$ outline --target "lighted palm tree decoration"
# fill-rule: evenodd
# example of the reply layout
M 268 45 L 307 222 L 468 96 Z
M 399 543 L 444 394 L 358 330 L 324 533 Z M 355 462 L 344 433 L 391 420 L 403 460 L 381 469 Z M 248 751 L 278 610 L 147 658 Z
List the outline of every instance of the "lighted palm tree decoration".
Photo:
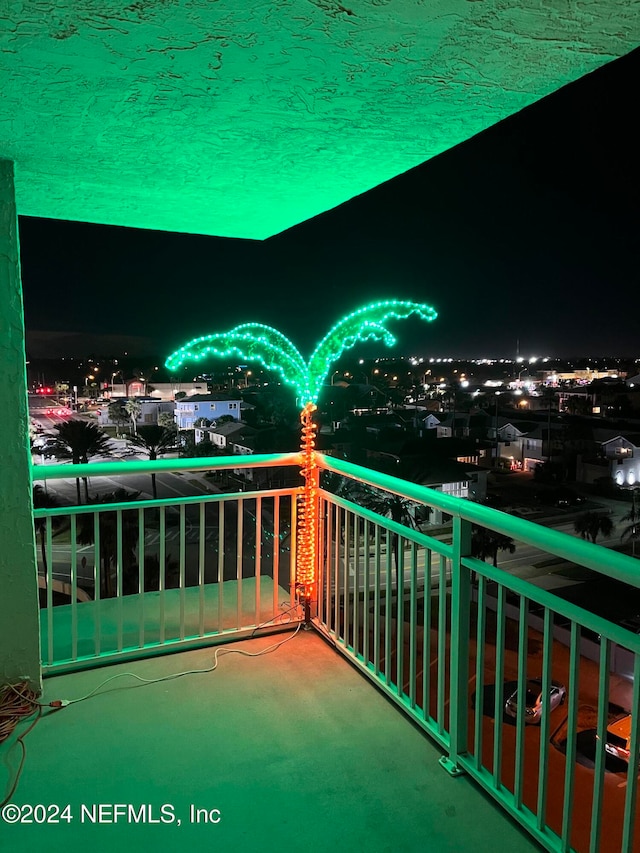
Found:
M 299 507 L 299 515 L 296 583 L 300 594 L 307 604 L 315 595 L 315 560 L 318 480 L 314 446 L 317 427 L 313 420 L 317 399 L 334 362 L 338 360 L 342 353 L 359 342 L 380 341 L 391 347 L 397 340 L 384 325 L 390 319 L 403 319 L 415 314 L 422 320 L 431 321 L 437 317 L 436 311 L 426 304 L 404 301 L 391 300 L 368 305 L 340 320 L 319 343 L 307 363 L 293 343 L 275 328 L 256 323 L 242 324 L 225 333 L 212 334 L 192 340 L 167 358 L 166 367 L 170 370 L 177 370 L 185 361 L 194 360 L 198 361 L 211 356 L 226 357 L 234 354 L 247 361 L 257 361 L 267 369 L 278 374 L 284 383 L 295 388 L 302 427 L 302 464 L 301 471 L 305 484 Z

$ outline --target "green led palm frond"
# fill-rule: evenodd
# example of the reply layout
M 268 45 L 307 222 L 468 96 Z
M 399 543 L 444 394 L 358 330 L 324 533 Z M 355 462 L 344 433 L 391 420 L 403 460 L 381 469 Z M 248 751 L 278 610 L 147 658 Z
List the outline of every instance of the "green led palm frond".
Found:
M 307 367 L 303 357 L 293 343 L 283 334 L 272 327 L 257 323 L 247 323 L 234 327 L 231 333 L 249 334 L 259 339 L 267 339 L 274 347 L 279 346 L 292 363 L 296 363 L 301 372 L 306 373 Z
M 299 398 L 308 393 L 308 375 L 306 365 L 302 357 L 295 347 L 286 337 L 276 330 L 260 324 L 244 324 L 228 332 L 209 335 L 193 339 L 170 355 L 164 364 L 169 370 L 175 371 L 186 361 L 198 361 L 211 356 L 228 357 L 234 354 L 247 361 L 257 361 L 268 370 L 276 372 L 284 383 L 294 387 Z
M 421 319 L 430 322 L 437 318 L 437 313 L 432 307 L 425 304 L 405 301 L 389 300 L 368 305 L 352 313 L 337 323 L 317 346 L 309 361 L 310 386 L 313 400 L 316 400 L 322 385 L 329 373 L 332 363 L 336 361 L 346 349 L 353 347 L 356 343 L 371 340 L 382 340 L 387 347 L 395 344 L 396 339 L 383 324 L 390 319 L 404 319 L 416 313 Z
M 393 345 L 397 340 L 384 324 L 391 319 L 403 319 L 415 314 L 429 323 L 437 317 L 436 310 L 425 304 L 405 301 L 389 300 L 368 305 L 349 315 L 336 324 L 318 345 L 307 365 L 299 351 L 291 341 L 276 329 L 257 323 L 242 324 L 225 333 L 214 334 L 194 339 L 168 357 L 165 364 L 169 370 L 176 371 L 185 361 L 194 360 L 198 361 L 210 356 L 227 357 L 234 354 L 247 361 L 257 361 L 268 370 L 276 372 L 284 383 L 295 388 L 300 406 L 316 402 L 322 386 L 333 364 L 344 351 L 359 342 L 370 340 L 382 341 L 387 346 Z

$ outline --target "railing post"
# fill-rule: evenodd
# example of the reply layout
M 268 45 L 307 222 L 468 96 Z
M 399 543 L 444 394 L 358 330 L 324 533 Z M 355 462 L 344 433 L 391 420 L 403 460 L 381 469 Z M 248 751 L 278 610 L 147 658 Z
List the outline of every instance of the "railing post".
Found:
M 449 710 L 450 754 L 439 759 L 441 764 L 451 775 L 458 775 L 464 772 L 458 762 L 458 757 L 468 752 L 468 706 L 471 573 L 462 567 L 462 558 L 471 554 L 471 522 L 456 515 L 453 519 L 453 543 L 451 605 L 450 666 L 450 703 Z

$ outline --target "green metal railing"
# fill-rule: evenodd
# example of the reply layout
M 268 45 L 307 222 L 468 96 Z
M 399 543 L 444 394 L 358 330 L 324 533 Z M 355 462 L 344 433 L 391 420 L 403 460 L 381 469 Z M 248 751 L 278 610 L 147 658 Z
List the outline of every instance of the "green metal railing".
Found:
M 640 637 L 536 584 L 472 557 L 473 525 L 513 538 L 521 552 L 526 548 L 639 588 L 640 576 L 635 559 L 512 516 L 327 456 L 317 455 L 318 467 L 349 485 L 336 494 L 323 487 L 318 496 L 318 594 L 312 624 L 443 748 L 443 767 L 453 774 L 467 774 L 485 789 L 547 849 L 555 851 L 631 851 L 640 849 L 636 820 L 640 713 L 631 714 L 628 764 L 606 751 L 608 725 L 615 718 L 640 707 Z M 42 621 L 45 672 L 249 636 L 266 620 L 277 629 L 303 617 L 295 599 L 296 487 L 275 488 L 36 511 L 36 521 L 45 524 L 45 588 Z M 240 467 L 238 457 L 34 467 L 34 480 L 222 470 Z M 67 589 L 78 591 L 79 525 L 88 523 L 94 531 L 89 551 L 94 593 L 91 601 L 54 606 L 56 519 L 66 518 L 69 558 Z M 410 527 L 367 507 L 358 490 L 362 485 L 450 516 L 450 528 Z M 170 588 L 162 569 L 156 591 L 146 591 L 144 567 L 135 578 L 136 587 L 126 595 L 127 528 L 137 524 L 136 559 L 143 568 L 145 550 L 153 549 L 162 568 L 171 549 L 177 547 L 177 587 Z M 509 696 L 523 697 L 530 678 L 539 678 L 543 697 L 557 681 L 567 689 L 563 705 L 543 709 L 537 726 L 528 725 L 524 713 L 507 714 Z M 241 457 L 242 468 L 298 466 L 299 454 Z M 110 566 L 115 596 L 100 595 L 105 569 L 99 545 L 106 532 L 112 536 Z M 273 533 L 272 545 L 264 544 L 264 528 Z
M 213 480 L 201 480 L 200 495 L 175 495 L 170 498 L 120 501 L 34 510 L 34 519 L 44 547 L 38 549 L 41 593 L 41 645 L 44 674 L 216 643 L 251 635 L 257 630 L 282 630 L 300 617 L 293 597 L 295 556 L 296 488 L 267 488 L 223 493 Z M 33 466 L 33 478 L 52 485 L 90 475 L 93 489 L 110 492 L 108 484 L 118 477 L 118 485 L 126 486 L 132 476 L 174 473 L 222 472 L 238 468 L 238 457 L 204 460 L 162 460 L 155 462 L 109 462 L 75 466 L 63 465 Z M 297 465 L 297 455 L 242 458 L 243 470 Z M 183 491 L 193 490 L 187 480 Z
M 631 632 L 551 592 L 471 556 L 473 525 L 500 533 L 518 543 L 626 583 L 632 588 L 640 586 L 638 563 L 630 557 L 483 506 L 455 498 L 330 457 L 318 457 L 321 469 L 344 477 L 341 497 L 323 489 L 320 496 L 320 576 L 317 627 L 446 751 L 441 764 L 453 774 L 465 773 L 474 778 L 549 851 L 640 850 L 640 837 L 635 824 L 637 801 L 638 714 L 631 714 L 630 761 L 626 764 L 605 751 L 609 721 L 640 707 L 640 638 Z M 451 515 L 451 532 L 445 539 L 406 527 L 363 507 L 362 485 Z M 561 681 L 566 690 L 565 702 L 550 712 L 543 708 L 538 727 L 527 724 L 525 714 L 508 715 L 505 704 L 511 695 L 524 696 L 529 678 L 541 678 L 541 696 L 549 696 L 553 681 Z M 612 650 L 625 655 L 622 675 L 613 671 Z

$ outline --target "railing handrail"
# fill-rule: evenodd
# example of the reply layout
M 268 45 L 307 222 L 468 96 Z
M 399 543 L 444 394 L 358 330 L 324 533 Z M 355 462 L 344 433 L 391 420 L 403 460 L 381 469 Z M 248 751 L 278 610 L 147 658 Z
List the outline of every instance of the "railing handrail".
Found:
M 32 480 L 46 480 L 136 474 L 169 473 L 180 471 L 198 471 L 221 470 L 232 468 L 252 468 L 298 466 L 302 463 L 300 453 L 264 454 L 171 459 L 114 461 L 99 461 L 76 465 L 70 464 L 38 465 L 32 464 Z
M 316 462 L 320 468 L 393 493 L 440 510 L 452 516 L 461 518 L 552 554 L 633 586 L 640 587 L 640 563 L 634 558 L 552 529 L 464 499 L 452 497 L 432 489 L 386 474 L 374 471 L 334 457 L 318 453 Z M 603 550 L 606 554 L 606 566 L 603 571 Z
M 133 511 L 176 506 L 230 501 L 247 500 L 261 498 L 291 496 L 299 493 L 301 487 L 290 487 L 279 489 L 265 489 L 245 491 L 204 494 L 192 496 L 173 496 L 155 499 L 124 501 L 112 503 L 94 503 L 46 508 L 38 508 L 33 510 L 34 519 L 41 518 L 78 515 L 119 511 Z
M 638 563 L 634 558 L 549 528 L 467 500 L 450 496 L 424 486 L 317 452 L 316 459 L 319 468 L 342 475 L 443 511 L 453 517 L 461 518 L 590 569 L 603 575 L 603 550 L 607 552 L 605 575 L 640 588 L 640 573 Z M 165 472 L 222 470 L 230 468 L 252 468 L 292 466 L 301 466 L 301 453 L 236 456 L 129 461 L 123 462 L 95 462 L 77 465 L 32 465 L 33 480 L 51 480 L 67 478 L 160 473 Z

